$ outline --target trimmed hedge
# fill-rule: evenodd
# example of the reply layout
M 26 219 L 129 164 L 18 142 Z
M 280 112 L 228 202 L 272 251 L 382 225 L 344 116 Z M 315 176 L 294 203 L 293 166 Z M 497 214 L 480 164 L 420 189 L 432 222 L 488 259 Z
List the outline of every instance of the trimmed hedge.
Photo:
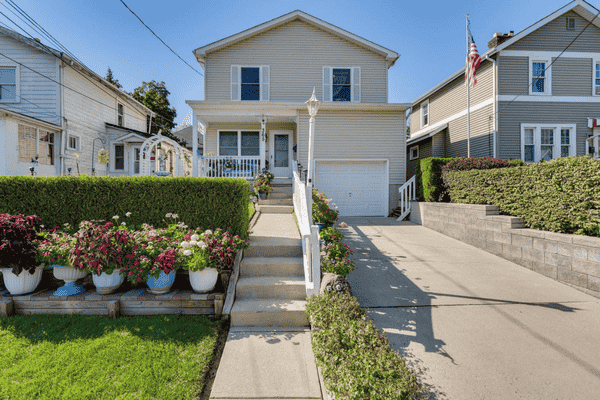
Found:
M 166 213 L 177 213 L 180 220 L 191 227 L 222 228 L 246 238 L 248 233 L 249 219 L 248 204 L 251 191 L 250 184 L 243 179 L 223 178 L 196 178 L 184 177 L 170 178 L 148 177 L 52 177 L 0 176 L 0 213 L 35 215 L 41 216 L 42 224 L 50 227 L 67 223 L 77 227 L 80 221 L 100 219 L 109 220 L 116 215 L 121 216 L 120 223 L 125 219 L 129 226 L 139 226 L 144 223 L 163 227 Z M 126 212 L 133 212 L 129 218 L 124 218 Z
M 522 160 L 511 160 L 510 162 L 505 160 L 489 157 L 473 157 L 471 158 L 457 158 L 450 161 L 442 168 L 442 172 L 447 171 L 463 171 L 476 169 L 479 170 L 502 168 L 513 166 L 526 165 Z
M 413 370 L 408 367 L 402 356 L 392 349 L 385 335 L 372 324 L 354 296 L 347 294 L 327 293 L 307 299 L 307 310 L 313 328 L 312 343 L 317 365 L 321 368 L 327 390 L 338 399 L 356 399 L 387 400 L 419 398 L 422 389 Z
M 450 158 L 428 157 L 430 158 L 421 159 L 416 168 L 416 193 L 418 198 L 424 201 L 431 202 L 442 201 L 444 192 L 442 177 L 442 167 L 455 158 Z
M 583 157 L 568 157 L 554 160 L 549 162 L 513 168 L 504 168 L 492 170 L 477 170 L 457 172 L 448 172 L 445 176 L 445 183 L 448 187 L 450 198 L 453 203 L 494 204 L 505 214 L 522 217 L 527 225 L 535 229 L 600 237 L 600 160 Z

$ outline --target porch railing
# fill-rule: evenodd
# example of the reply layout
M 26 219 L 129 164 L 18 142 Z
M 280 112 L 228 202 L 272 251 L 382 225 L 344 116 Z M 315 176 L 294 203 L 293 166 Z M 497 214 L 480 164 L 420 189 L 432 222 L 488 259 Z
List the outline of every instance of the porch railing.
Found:
M 199 159 L 198 165 L 199 171 L 199 176 L 204 177 L 219 177 L 252 178 L 260 172 L 260 156 L 204 156 Z
M 413 176 L 403 185 L 399 189 L 399 193 L 400 197 L 399 202 L 400 211 L 400 215 L 397 221 L 401 221 L 409 215 L 411 210 L 411 201 L 416 200 L 416 189 L 415 184 L 416 180 L 416 176 Z
M 317 226 L 312 224 L 312 190 L 301 181 L 298 172 L 298 168 L 297 161 L 292 160 L 293 182 L 293 199 L 294 211 L 298 221 L 302 242 L 303 258 L 306 292 L 307 297 L 317 294 L 319 294 L 321 282 L 321 263 L 319 246 L 320 240 Z

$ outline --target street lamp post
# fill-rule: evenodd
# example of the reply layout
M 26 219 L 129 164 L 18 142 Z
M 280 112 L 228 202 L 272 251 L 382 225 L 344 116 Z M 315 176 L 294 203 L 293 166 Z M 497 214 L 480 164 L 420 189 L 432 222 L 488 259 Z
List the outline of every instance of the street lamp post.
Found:
M 306 191 L 307 202 L 309 217 L 312 226 L 312 192 L 314 173 L 313 161 L 314 155 L 314 147 L 315 125 L 315 119 L 320 103 L 317 99 L 315 93 L 315 88 L 313 88 L 313 92 L 311 98 L 306 103 L 310 117 L 309 124 L 309 132 L 308 155 L 308 173 Z

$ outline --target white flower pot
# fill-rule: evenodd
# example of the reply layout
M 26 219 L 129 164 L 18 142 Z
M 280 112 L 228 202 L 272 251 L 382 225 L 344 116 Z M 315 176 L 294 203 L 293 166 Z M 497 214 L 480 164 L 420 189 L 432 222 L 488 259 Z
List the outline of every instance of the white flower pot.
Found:
M 97 293 L 102 295 L 111 293 L 118 289 L 124 281 L 124 277 L 121 273 L 122 269 L 119 269 L 110 274 L 103 273 L 99 276 L 93 273 L 92 274 L 93 283 L 96 287 Z
M 189 271 L 189 276 L 191 285 L 194 291 L 198 293 L 205 293 L 209 292 L 214 289 L 218 278 L 218 270 L 215 268 L 209 268 L 207 267 L 200 271 Z
M 36 267 L 35 272 L 32 274 L 24 270 L 18 275 L 16 275 L 12 272 L 12 268 L 1 268 L 6 288 L 11 295 L 20 295 L 30 293 L 36 289 L 40 282 L 42 277 L 43 265 Z

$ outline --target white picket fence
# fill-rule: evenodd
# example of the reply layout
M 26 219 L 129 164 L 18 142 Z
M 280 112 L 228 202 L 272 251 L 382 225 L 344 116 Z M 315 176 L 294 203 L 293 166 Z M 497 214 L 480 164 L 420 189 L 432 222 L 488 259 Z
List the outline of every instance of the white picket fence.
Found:
M 294 211 L 298 221 L 302 240 L 303 256 L 303 261 L 305 277 L 306 293 L 307 297 L 317 294 L 319 294 L 321 282 L 320 238 L 317 226 L 312 224 L 312 188 L 305 185 L 299 178 L 297 161 L 292 160 L 293 182 L 293 199 Z
M 199 159 L 198 167 L 199 169 L 199 177 L 219 177 L 252 178 L 260 172 L 260 156 L 204 156 Z
M 396 221 L 401 221 L 408 216 L 411 210 L 411 201 L 416 200 L 416 193 L 415 180 L 416 176 L 413 176 L 403 185 L 399 188 L 399 193 L 400 197 L 399 202 L 400 212 L 400 216 Z

